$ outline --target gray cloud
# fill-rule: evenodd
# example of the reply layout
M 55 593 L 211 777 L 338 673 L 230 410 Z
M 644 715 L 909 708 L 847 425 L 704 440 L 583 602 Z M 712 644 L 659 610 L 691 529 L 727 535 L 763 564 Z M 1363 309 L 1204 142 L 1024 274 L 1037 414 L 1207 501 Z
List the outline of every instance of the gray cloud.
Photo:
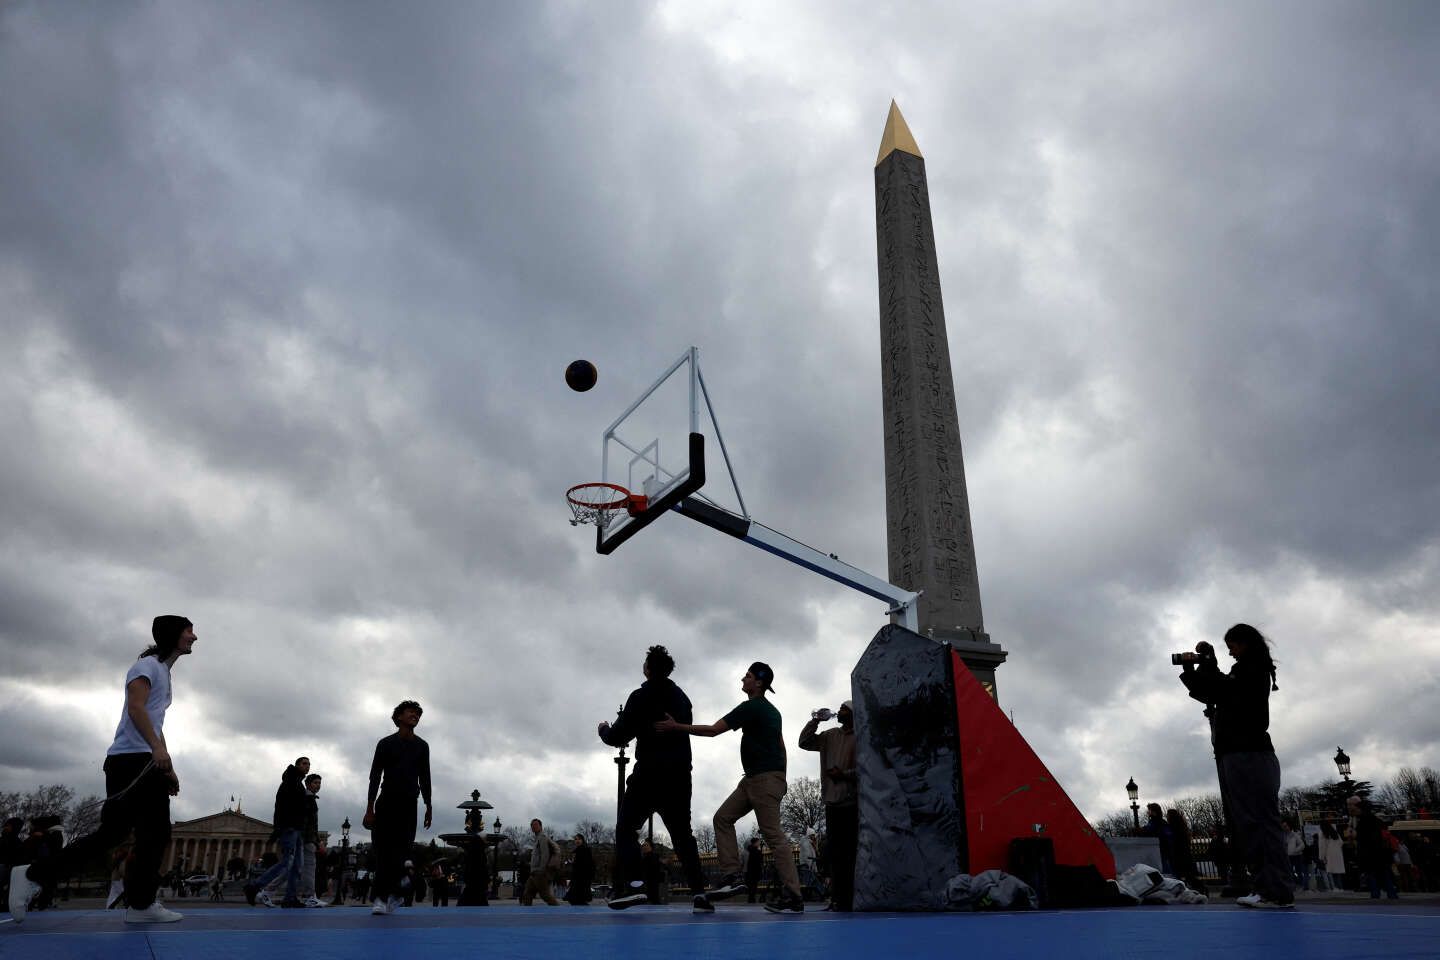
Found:
M 560 491 L 598 471 L 599 430 L 683 348 L 696 342 L 748 502 L 758 519 L 880 575 L 885 569 L 871 166 L 888 99 L 897 97 L 927 157 L 988 630 L 1013 656 L 999 679 L 1004 705 L 1084 810 L 1101 813 L 1130 774 L 1161 796 L 1210 782 L 1201 721 L 1162 656 L 1248 618 L 1275 635 L 1285 662 L 1274 727 L 1288 777 L 1320 778 L 1338 737 L 1383 763 L 1439 763 L 1427 718 L 1388 705 L 1431 703 L 1440 466 L 1435 454 L 1437 156 L 1435 16 L 1427 6 L 1136 5 L 1054 11 L 791 6 L 741 20 L 690 5 L 399 9 L 387 4 L 245 9 L 154 4 L 86 10 L 13 4 L 0 15 L 0 401 L 0 674 L 102 703 L 162 609 L 190 614 L 203 641 L 176 676 L 182 817 L 206 814 L 235 792 L 262 806 L 287 760 L 312 754 L 336 821 L 362 803 L 369 752 L 398 698 L 421 698 L 437 761 L 437 798 L 483 789 L 509 820 L 608 818 L 614 766 L 591 732 L 635 683 L 646 644 L 670 644 L 699 714 L 719 716 L 738 698 L 736 669 L 761 656 L 781 669 L 790 724 L 835 694 L 883 614 L 877 605 L 673 516 L 607 559 L 566 522 Z M 64 721 L 41 699 L 10 721 L 63 747 L 0 747 L 10 787 L 36 776 L 92 784 L 113 722 L 99 707 Z M 717 803 L 737 767 L 734 743 L 697 744 L 696 816 Z M 565 391 L 559 372 L 582 354 L 602 369 L 591 394 Z M 1388 662 L 1370 682 L 1336 687 L 1359 649 Z

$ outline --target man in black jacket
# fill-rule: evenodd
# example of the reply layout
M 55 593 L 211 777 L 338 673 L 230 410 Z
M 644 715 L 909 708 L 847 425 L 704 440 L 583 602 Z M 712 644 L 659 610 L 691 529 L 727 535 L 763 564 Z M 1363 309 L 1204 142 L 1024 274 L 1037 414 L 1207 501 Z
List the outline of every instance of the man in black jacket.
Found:
M 617 856 L 615 893 L 608 905 L 616 910 L 650 901 L 644 886 L 638 830 L 650 815 L 658 812 L 668 830 L 699 912 L 714 912 L 704 896 L 704 880 L 697 847 L 691 828 L 691 749 L 688 735 L 654 732 L 654 724 L 668 715 L 685 724 L 692 721 L 692 704 L 686 695 L 670 678 L 675 662 L 663 645 L 650 646 L 642 670 L 646 681 L 631 694 L 614 723 L 602 722 L 597 726 L 600 739 L 609 746 L 622 747 L 635 739 L 635 769 L 627 780 L 616 829 Z
M 303 834 L 307 812 L 306 791 L 303 780 L 310 770 L 310 759 L 301 756 L 283 772 L 281 782 L 276 794 L 271 838 L 278 841 L 280 857 L 276 864 L 254 882 L 246 885 L 244 891 L 247 900 L 251 906 L 261 904 L 269 908 L 276 905 L 265 888 L 283 876 L 286 882 L 282 907 L 297 908 L 303 906 L 297 896 L 301 875 Z

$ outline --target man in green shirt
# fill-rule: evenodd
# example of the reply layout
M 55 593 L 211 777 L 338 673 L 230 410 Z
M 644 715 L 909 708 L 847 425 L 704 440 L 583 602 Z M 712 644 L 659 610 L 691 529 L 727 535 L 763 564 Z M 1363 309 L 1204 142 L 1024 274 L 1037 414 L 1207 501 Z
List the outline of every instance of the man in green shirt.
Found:
M 772 913 L 803 913 L 804 905 L 791 845 L 780 824 L 780 802 L 786 791 L 786 757 L 780 713 L 763 695 L 772 690 L 773 672 L 768 665 L 757 661 L 751 665 L 740 684 L 748 699 L 712 725 L 678 724 L 669 716 L 655 725 L 657 732 L 679 731 L 696 736 L 712 737 L 731 730 L 742 730 L 741 758 L 744 775 L 731 795 L 723 802 L 713 818 L 719 865 L 724 878 L 708 897 L 696 896 L 696 912 L 710 912 L 709 899 L 723 899 L 746 891 L 734 823 L 753 809 L 761 834 L 771 848 L 784 891 L 778 901 L 765 906 Z

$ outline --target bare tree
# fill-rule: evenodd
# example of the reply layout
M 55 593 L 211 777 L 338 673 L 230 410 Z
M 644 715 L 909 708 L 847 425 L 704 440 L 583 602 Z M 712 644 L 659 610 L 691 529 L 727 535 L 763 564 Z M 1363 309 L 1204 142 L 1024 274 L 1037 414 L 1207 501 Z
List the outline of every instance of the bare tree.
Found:
M 97 795 L 90 795 L 76 802 L 69 812 L 64 823 L 67 837 L 71 839 L 93 833 L 99 826 L 104 798 Z
M 1432 768 L 1423 768 L 1417 771 L 1409 767 L 1402 767 L 1391 781 L 1377 791 L 1376 798 L 1397 813 L 1408 812 L 1413 813 L 1423 808 L 1432 809 L 1440 802 L 1440 775 Z
M 695 827 L 693 831 L 700 854 L 711 853 L 717 850 L 713 824 L 705 823 Z
M 572 835 L 577 834 L 584 836 L 587 842 L 593 845 L 603 843 L 613 843 L 615 839 L 614 828 L 603 824 L 593 819 L 587 819 L 578 821 Z
M 1131 810 L 1123 809 L 1107 814 L 1091 824 L 1098 834 L 1105 837 L 1131 836 L 1135 833 L 1134 820 Z
M 22 794 L 18 792 L 6 791 L 0 791 L 0 821 L 19 816 L 18 811 L 22 802 Z
M 821 786 L 818 778 L 800 777 L 789 782 L 787 791 L 780 803 L 780 820 L 782 829 L 792 837 L 798 837 L 813 829 L 818 830 L 823 827 L 825 812 Z
M 1217 829 L 1224 826 L 1224 808 L 1220 795 L 1216 793 L 1193 797 L 1185 797 L 1175 800 L 1171 805 L 1185 817 L 1193 836 L 1204 835 L 1214 835 Z
M 59 816 L 63 822 L 70 812 L 75 796 L 74 790 L 66 785 L 42 785 L 23 797 L 16 812 L 12 814 L 28 821 L 40 816 Z

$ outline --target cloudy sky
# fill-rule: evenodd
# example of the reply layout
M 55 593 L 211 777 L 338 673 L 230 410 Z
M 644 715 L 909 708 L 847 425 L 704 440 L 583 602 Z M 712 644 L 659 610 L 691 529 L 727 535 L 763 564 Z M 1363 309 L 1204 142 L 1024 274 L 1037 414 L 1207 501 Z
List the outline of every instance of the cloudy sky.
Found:
M 1003 706 L 1088 816 L 1119 808 L 1130 775 L 1150 800 L 1214 789 L 1206 732 L 1166 656 L 1248 620 L 1273 636 L 1281 666 L 1271 725 L 1288 784 L 1324 779 L 1341 744 L 1361 777 L 1385 780 L 1401 765 L 1440 764 L 1440 386 L 1440 118 L 1440 10 L 1427 3 L 710 4 L 677 3 L 394 4 L 6 3 L 0 21 L 0 790 L 60 781 L 91 793 L 120 708 L 120 680 L 158 612 L 188 614 L 202 639 L 179 668 L 167 731 L 183 783 L 176 819 L 219 811 L 233 793 L 266 818 L 282 766 L 302 752 L 326 775 L 325 827 L 361 813 L 370 752 L 398 699 L 420 699 L 435 763 L 437 832 L 461 824 L 452 806 L 478 787 L 506 821 L 610 819 L 616 767 L 593 731 L 637 683 L 645 646 L 667 643 L 702 722 L 725 714 L 751 659 L 772 662 L 789 739 L 812 708 L 843 699 L 849 669 L 884 618 L 882 605 L 674 516 L 605 559 L 568 519 L 562 491 L 598 474 L 601 429 L 684 348 L 696 344 L 749 508 L 760 520 L 883 576 L 885 533 L 872 168 L 890 99 L 897 99 L 927 159 L 987 629 L 1012 655 L 998 677 Z M 705 821 L 739 773 L 737 737 L 696 742 L 695 819 Z M 600 385 L 583 396 L 564 388 L 562 369 L 580 355 L 599 365 Z M 794 753 L 790 773 L 815 775 L 814 756 Z

